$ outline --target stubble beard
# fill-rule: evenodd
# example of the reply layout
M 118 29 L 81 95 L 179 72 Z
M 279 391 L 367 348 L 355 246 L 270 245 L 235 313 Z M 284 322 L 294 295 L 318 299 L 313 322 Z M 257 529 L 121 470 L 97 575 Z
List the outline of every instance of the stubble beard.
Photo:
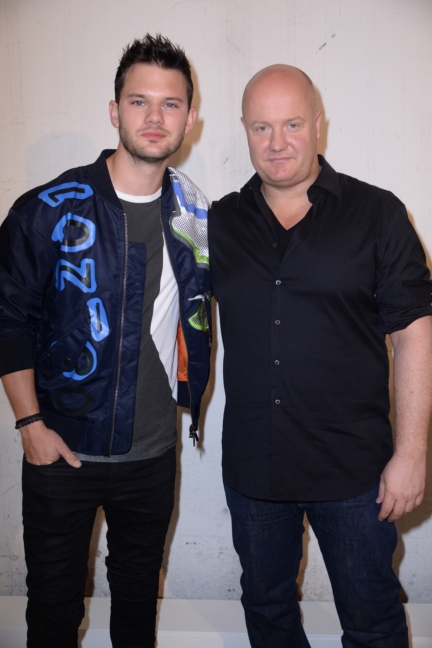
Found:
M 149 164 L 160 165 L 164 162 L 181 147 L 184 137 L 183 133 L 180 134 L 176 140 L 168 144 L 156 155 L 148 155 L 139 148 L 126 129 L 124 129 L 120 122 L 119 127 L 119 138 L 124 148 L 131 157 L 135 164 Z

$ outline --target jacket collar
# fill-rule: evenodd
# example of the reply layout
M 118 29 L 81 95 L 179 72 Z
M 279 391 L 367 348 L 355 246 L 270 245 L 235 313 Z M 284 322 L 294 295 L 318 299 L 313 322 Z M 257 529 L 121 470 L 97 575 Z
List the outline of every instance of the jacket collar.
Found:
M 91 164 L 84 167 L 85 171 L 95 188 L 104 198 L 123 211 L 121 203 L 117 196 L 110 177 L 106 161 L 109 157 L 115 153 L 115 149 L 105 149 L 94 163 Z M 164 173 L 162 184 L 162 196 L 168 191 L 171 186 L 170 175 L 167 168 Z

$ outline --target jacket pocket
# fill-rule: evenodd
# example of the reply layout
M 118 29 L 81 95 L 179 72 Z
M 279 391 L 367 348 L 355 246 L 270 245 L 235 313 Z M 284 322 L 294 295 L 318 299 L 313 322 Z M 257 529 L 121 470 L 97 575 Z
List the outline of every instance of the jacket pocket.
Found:
M 45 374 L 58 374 L 64 372 L 71 372 L 78 366 L 80 358 L 85 351 L 86 345 L 91 335 L 90 322 L 88 314 L 83 314 L 68 327 L 66 332 L 56 339 L 53 332 L 52 339 L 47 350 L 41 354 L 38 365 L 41 371 Z

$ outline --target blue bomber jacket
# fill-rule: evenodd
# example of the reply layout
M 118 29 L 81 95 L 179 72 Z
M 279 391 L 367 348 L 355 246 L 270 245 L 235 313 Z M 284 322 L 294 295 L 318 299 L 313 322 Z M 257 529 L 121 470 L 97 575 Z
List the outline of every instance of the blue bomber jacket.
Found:
M 127 221 L 111 182 L 105 159 L 115 151 L 104 151 L 94 164 L 69 170 L 50 183 L 32 190 L 17 200 L 0 228 L 0 375 L 30 368 L 35 368 L 36 392 L 47 426 L 57 431 L 72 450 L 92 455 L 124 454 L 131 448 L 146 266 L 145 245 L 128 242 Z M 183 174 L 168 166 L 163 179 L 161 202 L 161 218 L 168 250 L 179 289 L 181 349 L 186 349 L 187 387 L 180 381 L 178 403 L 192 409 L 191 437 L 196 434 L 201 398 L 208 380 L 211 333 L 210 286 L 207 238 L 207 204 L 203 195 Z

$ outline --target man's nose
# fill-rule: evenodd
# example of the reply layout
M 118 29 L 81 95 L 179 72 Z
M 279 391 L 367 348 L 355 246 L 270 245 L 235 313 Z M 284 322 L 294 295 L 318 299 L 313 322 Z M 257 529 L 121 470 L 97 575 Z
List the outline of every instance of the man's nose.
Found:
M 283 150 L 287 147 L 288 141 L 287 133 L 282 129 L 274 129 L 272 133 L 270 144 L 271 149 L 278 151 Z
M 163 123 L 163 113 L 161 108 L 158 104 L 154 103 L 150 104 L 145 117 L 146 121 L 152 123 Z

